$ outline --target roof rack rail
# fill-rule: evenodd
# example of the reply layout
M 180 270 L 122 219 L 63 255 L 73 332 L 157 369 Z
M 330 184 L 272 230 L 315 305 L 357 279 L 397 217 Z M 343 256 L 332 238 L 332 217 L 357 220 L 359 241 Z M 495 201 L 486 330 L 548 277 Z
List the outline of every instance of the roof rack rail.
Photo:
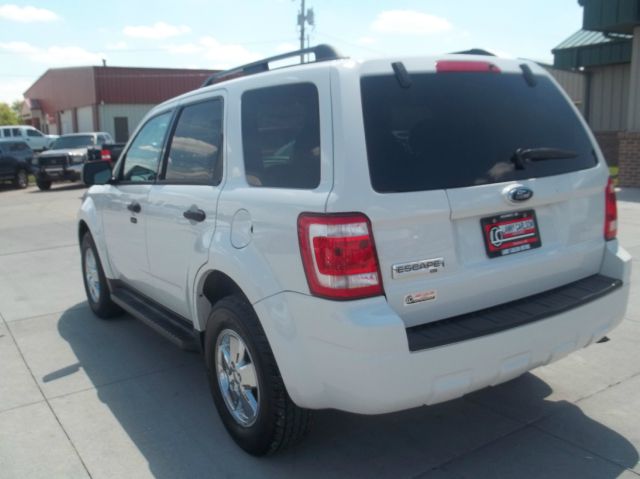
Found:
M 319 45 L 286 53 L 270 57 L 223 71 L 214 74 L 207 78 L 201 87 L 205 87 L 214 84 L 231 79 L 269 71 L 269 63 L 297 56 L 303 57 L 303 55 L 313 53 L 316 59 L 311 62 L 301 62 L 300 64 L 314 63 L 344 58 L 332 46 L 325 44 L 319 44 Z
M 464 54 L 473 55 L 492 56 L 496 56 L 496 55 L 489 51 L 483 49 L 477 48 L 473 48 L 468 50 L 463 51 L 453 52 L 450 54 Z

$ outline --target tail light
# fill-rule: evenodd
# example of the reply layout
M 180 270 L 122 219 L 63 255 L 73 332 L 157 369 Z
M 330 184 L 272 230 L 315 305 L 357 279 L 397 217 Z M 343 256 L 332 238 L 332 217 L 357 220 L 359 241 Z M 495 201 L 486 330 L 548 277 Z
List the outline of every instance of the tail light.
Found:
M 107 149 L 102 149 L 101 152 L 101 160 L 106 161 L 111 161 L 111 152 Z
M 615 239 L 617 236 L 617 210 L 615 188 L 612 179 L 609 178 L 605 192 L 605 213 L 604 236 L 607 241 Z
M 364 214 L 316 214 L 302 213 L 298 219 L 298 232 L 303 265 L 311 293 L 317 296 L 342 300 L 363 298 L 383 294 L 379 265 L 369 219 Z

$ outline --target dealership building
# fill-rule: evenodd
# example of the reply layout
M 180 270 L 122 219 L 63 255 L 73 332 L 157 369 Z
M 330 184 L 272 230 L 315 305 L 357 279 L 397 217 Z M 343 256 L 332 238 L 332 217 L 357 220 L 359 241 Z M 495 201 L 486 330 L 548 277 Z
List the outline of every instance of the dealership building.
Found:
M 597 138 L 609 163 L 619 166 L 619 185 L 640 187 L 640 0 L 578 0 L 583 9 L 583 28 L 568 38 L 553 50 L 555 69 L 575 72 L 574 76 L 563 72 L 560 82 L 568 90 L 566 80 L 570 80 L 573 91 L 572 98 L 576 101 Z
M 127 140 L 145 114 L 154 106 L 170 98 L 197 88 L 216 70 L 171 69 L 167 68 L 138 68 L 103 66 L 89 66 L 87 67 L 57 68 L 47 70 L 24 94 L 25 100 L 22 112 L 24 122 L 33 126 L 48 134 L 62 134 L 89 131 L 108 131 L 116 141 L 123 142 Z

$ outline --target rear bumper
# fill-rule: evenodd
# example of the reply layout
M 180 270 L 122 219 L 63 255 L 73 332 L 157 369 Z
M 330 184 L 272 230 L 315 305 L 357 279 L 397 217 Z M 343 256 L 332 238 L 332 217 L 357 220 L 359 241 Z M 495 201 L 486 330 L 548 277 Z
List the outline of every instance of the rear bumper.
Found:
M 449 400 L 479 389 L 507 381 L 541 365 L 547 364 L 600 339 L 621 322 L 624 316 L 629 292 L 630 257 L 615 241 L 607 244 L 601 274 L 620 280 L 624 283 L 607 294 L 577 307 L 540 320 L 476 338 L 414 352 L 410 352 L 405 325 L 382 297 L 352 302 L 334 302 L 292 292 L 281 293 L 261 301 L 254 305 L 265 329 L 290 396 L 299 406 L 316 409 L 331 408 L 366 414 L 386 413 Z

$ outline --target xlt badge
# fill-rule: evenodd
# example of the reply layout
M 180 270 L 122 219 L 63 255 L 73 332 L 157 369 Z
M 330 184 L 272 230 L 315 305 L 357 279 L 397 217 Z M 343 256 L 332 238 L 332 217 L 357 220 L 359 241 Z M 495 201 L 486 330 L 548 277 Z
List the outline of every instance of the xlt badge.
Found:
M 428 259 L 404 263 L 396 264 L 392 266 L 392 278 L 395 279 L 408 277 L 421 274 L 437 273 L 438 272 L 445 267 L 444 258 L 434 258 L 432 259 Z

